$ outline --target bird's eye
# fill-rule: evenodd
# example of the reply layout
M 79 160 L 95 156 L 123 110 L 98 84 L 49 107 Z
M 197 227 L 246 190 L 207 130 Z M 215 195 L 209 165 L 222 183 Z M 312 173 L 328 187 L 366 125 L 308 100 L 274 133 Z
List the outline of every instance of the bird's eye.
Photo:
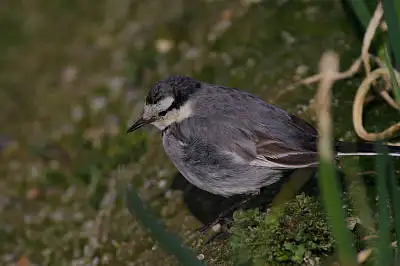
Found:
M 160 113 L 159 111 L 159 116 L 165 116 L 167 112 L 168 111 L 161 111 Z

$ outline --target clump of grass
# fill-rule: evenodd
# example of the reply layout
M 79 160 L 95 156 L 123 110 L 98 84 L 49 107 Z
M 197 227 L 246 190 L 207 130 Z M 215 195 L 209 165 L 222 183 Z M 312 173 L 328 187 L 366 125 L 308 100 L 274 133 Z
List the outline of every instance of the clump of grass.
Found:
M 295 264 L 300 265 L 305 262 L 312 263 L 316 263 L 333 252 L 334 248 L 334 239 L 330 231 L 323 208 L 319 201 L 312 197 L 301 194 L 294 199 L 286 203 L 271 210 L 270 213 L 262 213 L 258 210 L 237 211 L 234 215 L 234 223 L 231 229 L 232 235 L 230 242 L 235 265 L 251 265 L 259 263 L 267 263 L 271 265 Z

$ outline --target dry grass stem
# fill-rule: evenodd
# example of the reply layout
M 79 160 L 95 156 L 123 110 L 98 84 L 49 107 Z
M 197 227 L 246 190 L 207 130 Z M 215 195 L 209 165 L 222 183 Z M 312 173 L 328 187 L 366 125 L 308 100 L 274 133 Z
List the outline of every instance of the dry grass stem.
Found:
M 369 61 L 369 54 L 368 52 L 370 48 L 373 39 L 376 31 L 380 24 L 380 22 L 383 16 L 383 11 L 382 4 L 380 1 L 369 23 L 365 33 L 364 35 L 362 48 L 361 53 L 361 55 L 367 77 L 371 71 L 371 67 Z
M 318 126 L 320 133 L 319 149 L 321 153 L 321 157 L 330 162 L 333 159 L 331 143 L 332 136 L 332 124 L 330 111 L 331 109 L 331 88 L 334 83 L 335 77 L 338 71 L 339 65 L 339 58 L 337 54 L 331 51 L 328 51 L 323 54 L 321 58 L 319 67 L 321 76 L 320 86 L 317 92 L 316 99 L 318 119 Z
M 367 249 L 360 251 L 357 255 L 357 263 L 360 264 L 364 263 L 368 258 L 371 254 L 372 253 L 372 249 Z

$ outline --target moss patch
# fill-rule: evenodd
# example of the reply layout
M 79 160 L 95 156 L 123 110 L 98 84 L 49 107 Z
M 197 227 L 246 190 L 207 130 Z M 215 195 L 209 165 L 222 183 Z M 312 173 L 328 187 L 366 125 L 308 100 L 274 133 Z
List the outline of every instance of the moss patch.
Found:
M 326 220 L 326 216 L 320 203 L 315 199 L 302 194 L 298 196 L 293 200 L 284 204 L 268 213 L 261 213 L 257 210 L 239 211 L 234 214 L 234 224 L 231 230 L 233 234 L 230 243 L 234 255 L 233 259 L 236 265 L 261 265 L 266 262 L 270 265 L 295 264 L 299 265 L 305 262 L 318 262 L 324 257 L 332 253 L 334 248 L 334 240 L 329 230 L 328 224 Z

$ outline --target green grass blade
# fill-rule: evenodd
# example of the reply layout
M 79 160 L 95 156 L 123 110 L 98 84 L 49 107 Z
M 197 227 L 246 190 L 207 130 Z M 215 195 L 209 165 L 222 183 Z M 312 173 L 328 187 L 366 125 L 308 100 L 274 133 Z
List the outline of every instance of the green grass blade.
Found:
M 392 84 L 392 88 L 395 96 L 396 102 L 400 104 L 400 88 L 397 79 L 397 75 L 396 77 L 395 71 L 393 67 L 388 53 L 388 50 L 385 46 L 384 51 L 384 56 L 385 62 L 389 71 L 390 75 L 390 79 Z M 399 49 L 400 51 L 400 47 L 399 45 Z
M 400 66 L 400 25 L 399 20 L 396 13 L 396 8 L 394 0 L 384 0 L 382 1 L 384 13 L 384 18 L 388 27 L 388 31 L 389 39 L 394 55 L 396 64 L 393 65 L 397 66 Z
M 396 233 L 396 237 L 397 243 L 400 243 L 400 191 L 398 187 L 397 180 L 394 167 L 393 162 L 392 160 L 389 160 L 388 175 L 388 181 L 390 190 L 391 204 L 392 211 L 394 220 L 394 225 Z M 400 259 L 400 249 L 398 248 L 396 249 L 397 253 L 397 258 Z
M 355 252 L 350 234 L 345 222 L 345 215 L 342 206 L 341 194 L 336 180 L 335 169 L 333 163 L 322 158 L 321 157 L 320 166 L 320 175 L 319 181 L 322 193 L 324 205 L 328 214 L 330 223 L 332 228 L 332 232 L 335 238 L 337 243 L 336 247 L 338 252 L 341 265 L 346 266 L 351 266 L 356 265 Z
M 364 1 L 360 0 L 347 0 L 351 6 L 354 11 L 355 11 L 356 15 L 362 24 L 364 28 L 365 29 L 366 29 L 369 23 L 371 16 L 371 14 L 367 6 Z
M 334 161 L 332 142 L 332 135 L 331 100 L 332 96 L 331 89 L 334 82 L 333 74 L 338 72 L 339 66 L 339 59 L 337 53 L 330 51 L 326 51 L 321 57 L 319 65 L 320 73 L 322 76 L 316 97 L 318 117 L 318 127 L 320 136 L 318 142 L 318 148 L 320 161 L 319 169 L 320 177 L 318 178 L 324 206 L 328 215 L 328 219 L 331 226 L 331 230 L 336 242 L 336 250 L 338 254 L 340 266 L 351 266 L 356 265 L 356 259 L 355 252 L 349 230 L 346 225 L 340 190 L 337 182 Z
M 371 208 L 367 199 L 367 189 L 364 183 L 364 180 L 358 175 L 361 171 L 359 165 L 359 161 L 355 158 L 344 158 L 340 161 L 343 167 L 342 169 L 344 172 L 346 177 L 347 187 L 354 206 L 354 212 L 355 216 L 359 217 L 365 227 L 369 229 L 375 229 L 374 221 Z
M 386 177 L 387 171 L 387 166 L 388 159 L 386 154 L 381 155 L 377 155 L 376 158 L 377 182 L 377 190 L 379 198 L 378 202 L 379 212 L 379 222 L 378 245 L 378 255 L 376 261 L 375 260 L 377 266 L 386 265 L 391 265 L 391 260 L 392 256 L 391 251 L 389 248 L 390 244 L 390 224 L 388 206 L 389 201 L 389 197 L 387 187 Z M 379 145 L 377 151 L 380 153 L 386 153 L 386 151 Z
M 400 1 L 395 1 L 395 9 L 397 17 L 398 22 L 400 25 Z
M 184 247 L 179 239 L 173 235 L 165 231 L 163 227 L 151 213 L 146 208 L 144 204 L 139 197 L 132 187 L 127 189 L 126 196 L 126 202 L 129 210 L 131 214 L 135 216 L 142 225 L 145 226 L 158 242 L 162 245 L 165 250 L 174 255 L 182 265 L 204 266 L 204 264 L 198 260 L 194 253 L 190 250 Z

